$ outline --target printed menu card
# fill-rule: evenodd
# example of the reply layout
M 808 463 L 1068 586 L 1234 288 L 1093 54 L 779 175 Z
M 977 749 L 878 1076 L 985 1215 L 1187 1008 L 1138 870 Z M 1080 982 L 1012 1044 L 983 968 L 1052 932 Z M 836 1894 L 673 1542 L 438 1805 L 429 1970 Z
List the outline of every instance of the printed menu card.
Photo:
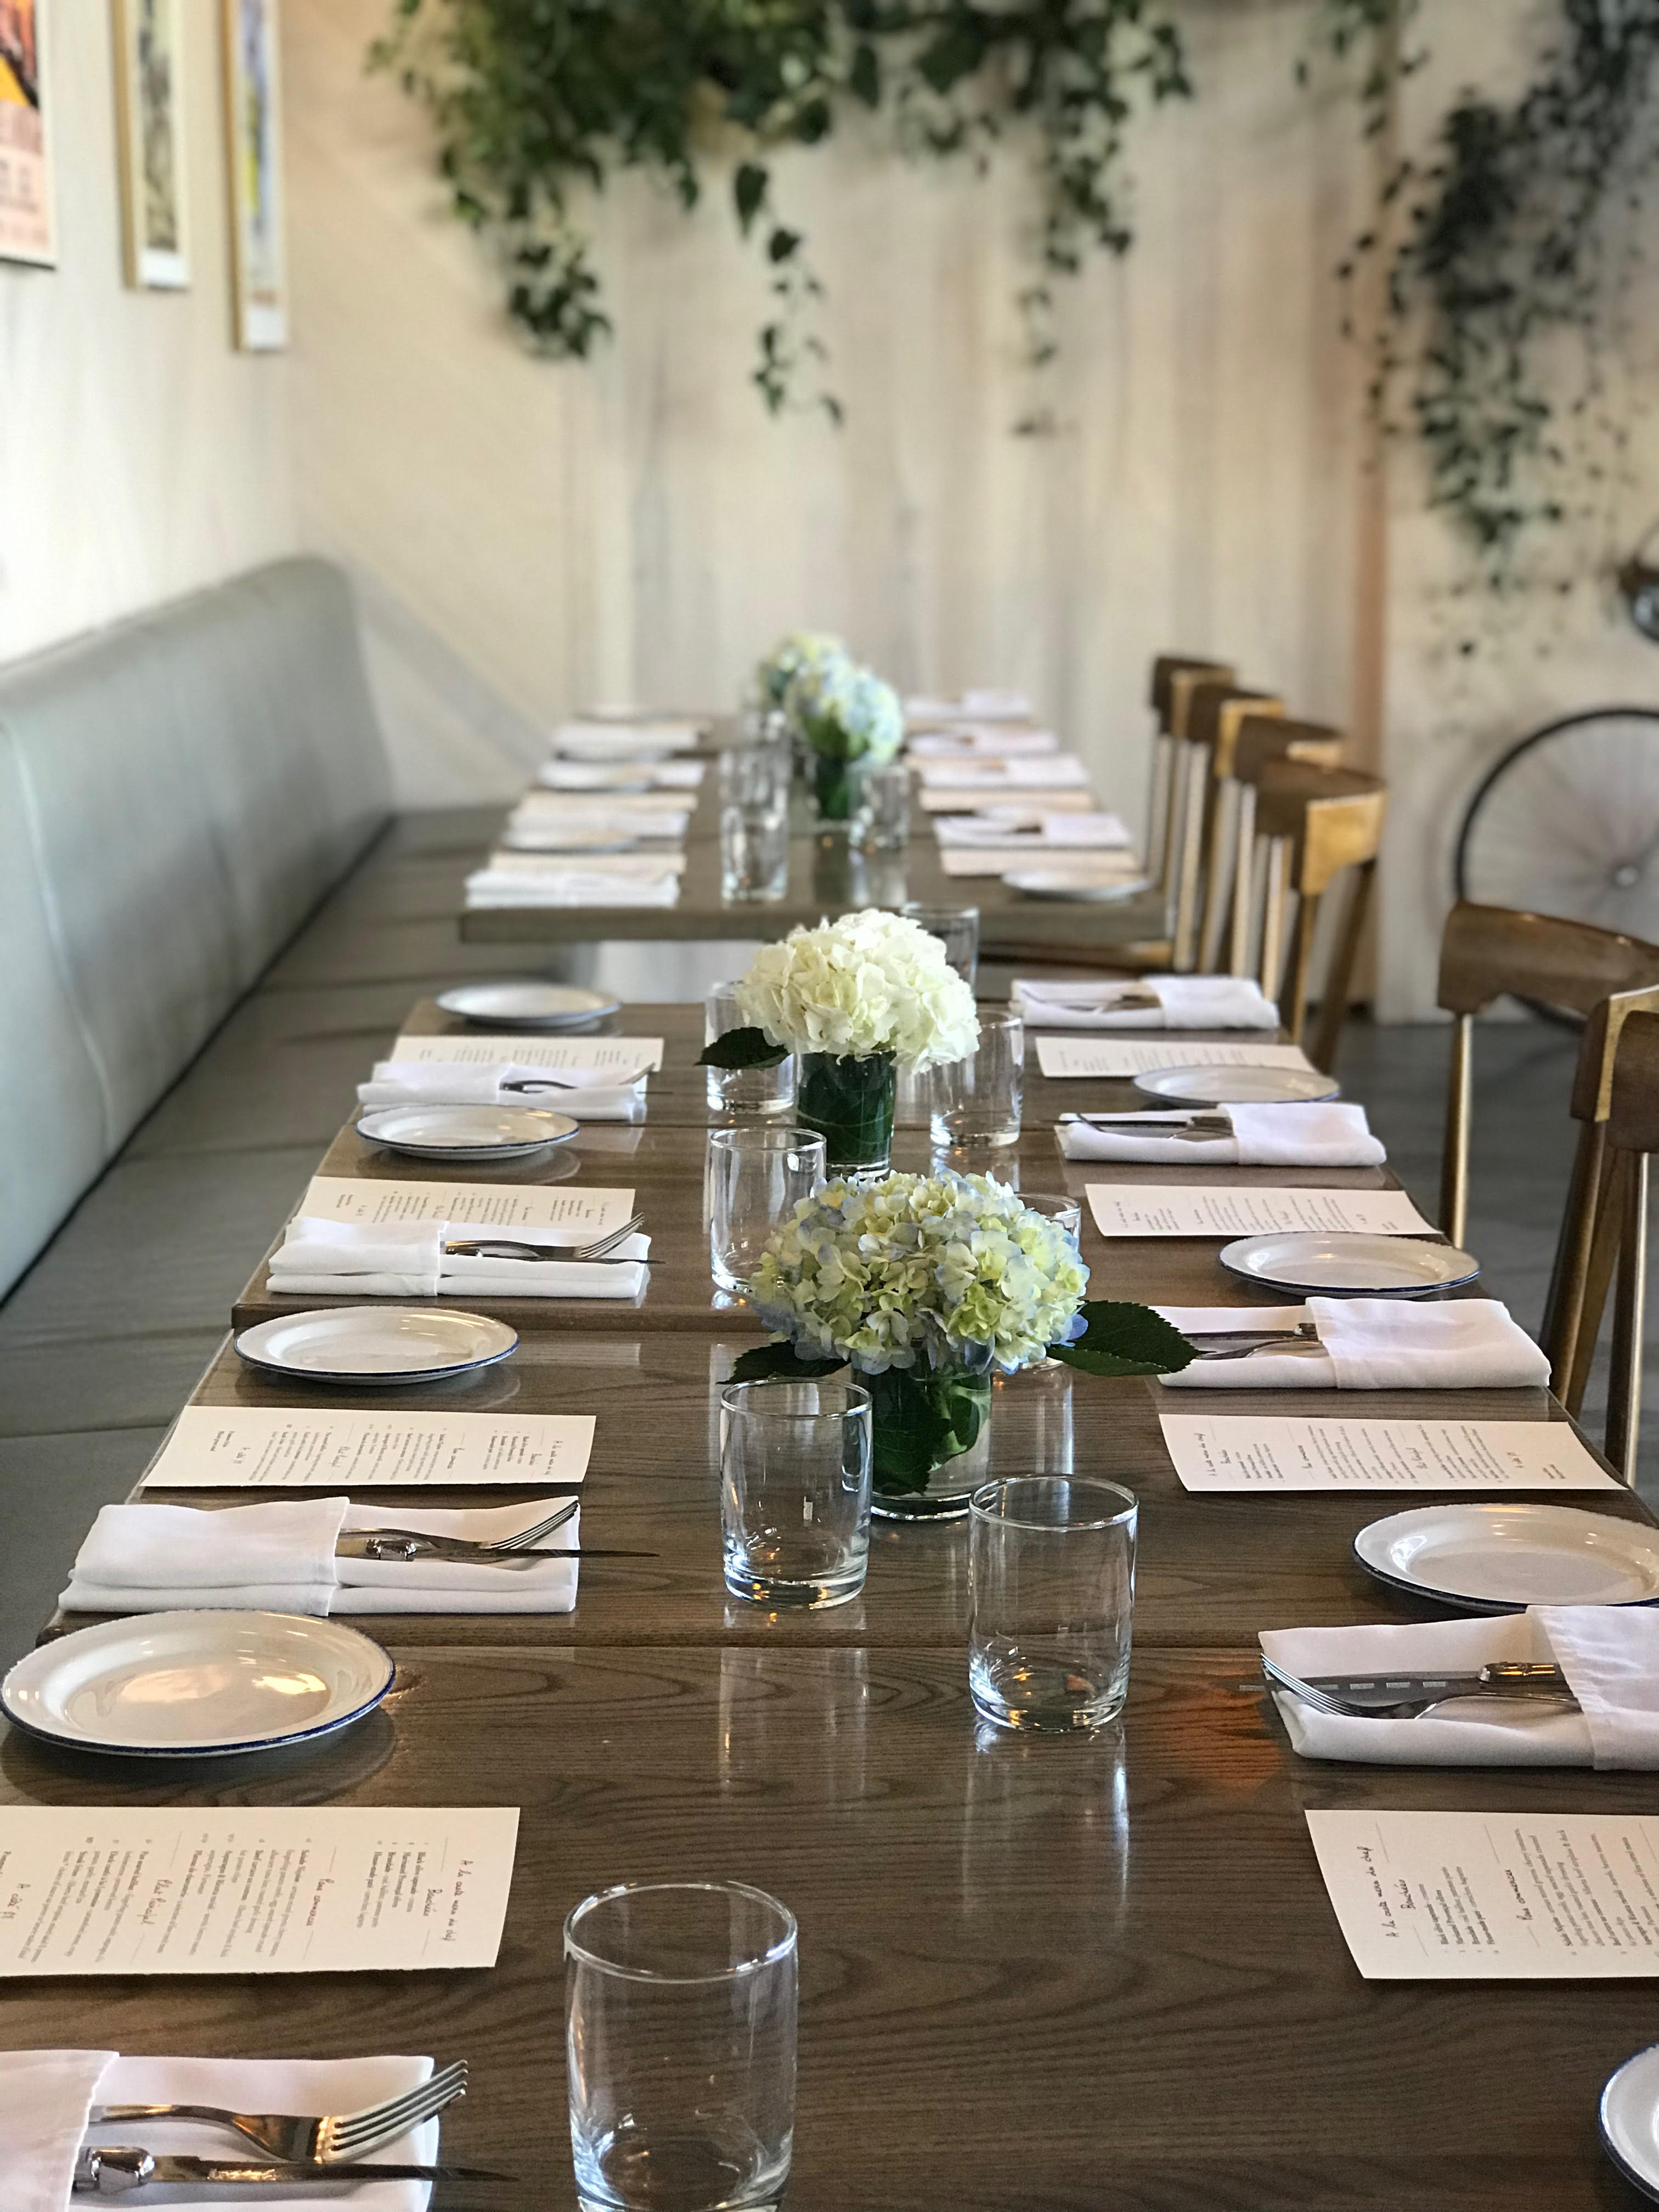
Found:
M 620 1229 L 634 1212 L 634 1191 L 573 1185 L 544 1187 L 461 1182 L 318 1176 L 313 1178 L 296 1211 L 299 1217 L 372 1224 L 450 1221 L 472 1230 L 534 1231 L 534 1241 L 551 1244 L 578 1244 Z
M 488 1967 L 496 1962 L 514 1866 L 519 1814 L 517 1808 L 8 1808 L 0 1826 L 0 1976 L 249 1973 Z
M 1042 1075 L 1047 1078 L 1088 1077 L 1122 1079 L 1175 1066 L 1267 1066 L 1310 1072 L 1312 1065 L 1300 1048 L 1293 1045 L 1197 1041 L 1167 1032 L 1151 1038 L 1104 1035 L 1044 1034 L 1036 1037 L 1037 1058 Z
M 1644 1978 L 1659 1974 L 1659 1818 L 1618 1813 L 1589 1814 L 1328 1810 L 1305 1814 L 1321 1870 L 1354 1963 L 1365 1978 L 1431 1979 Z
M 1106 1237 L 1231 1237 L 1279 1232 L 1432 1234 L 1432 1228 L 1404 1191 L 1296 1188 L 1250 1188 L 1116 1182 L 1087 1185 L 1087 1196 L 1096 1227 Z
M 664 1039 L 621 1036 L 559 1038 L 491 1034 L 398 1035 L 387 1057 L 393 1061 L 436 1062 L 481 1066 L 522 1065 L 554 1071 L 578 1068 L 616 1074 L 619 1079 L 662 1067 Z
M 280 1407 L 185 1407 L 143 1480 L 148 1488 L 301 1487 L 345 1492 L 369 1487 L 486 1485 L 573 1485 L 583 1480 L 592 1449 L 595 1417 Z
M 1620 1486 L 1597 1462 L 1568 1422 L 1468 1419 L 1382 1419 L 1212 1416 L 1160 1413 L 1164 1440 L 1183 1488 L 1199 1492 L 1311 1492 L 1385 1488 L 1431 1491 L 1617 1489 Z

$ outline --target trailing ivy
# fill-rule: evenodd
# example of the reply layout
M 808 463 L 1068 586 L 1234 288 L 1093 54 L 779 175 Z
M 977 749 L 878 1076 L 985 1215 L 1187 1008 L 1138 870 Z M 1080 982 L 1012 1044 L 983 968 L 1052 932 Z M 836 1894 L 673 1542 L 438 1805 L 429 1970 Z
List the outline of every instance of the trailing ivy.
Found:
M 1077 273 L 1091 251 L 1122 253 L 1133 237 L 1122 176 L 1125 136 L 1138 106 L 1190 95 L 1181 35 L 1158 0 L 397 0 L 394 26 L 370 52 L 432 116 L 455 215 L 495 243 L 504 262 L 507 310 L 533 344 L 556 356 L 585 357 L 611 327 L 580 216 L 582 195 L 628 167 L 656 173 L 688 211 L 700 203 L 711 172 L 729 178 L 736 224 L 758 246 L 770 297 L 752 379 L 769 409 L 802 403 L 802 381 L 818 380 L 804 402 L 841 414 L 821 378 L 826 352 L 812 325 L 823 291 L 801 235 L 778 204 L 773 161 L 781 149 L 823 144 L 850 113 L 884 113 L 906 154 L 988 165 L 1005 137 L 1031 142 L 1041 204 L 1038 278 L 1020 295 L 1028 326 L 1043 328 L 1049 278 Z
M 1377 219 L 1343 266 L 1346 277 L 1381 255 L 1386 278 L 1372 400 L 1390 428 L 1413 427 L 1426 450 L 1432 503 L 1447 509 L 1468 537 L 1494 583 L 1507 581 L 1522 536 L 1585 505 L 1605 465 L 1586 452 L 1597 440 L 1622 444 L 1624 427 L 1605 414 L 1604 354 L 1615 341 L 1637 210 L 1659 168 L 1659 0 L 1556 0 L 1559 15 L 1523 93 L 1508 103 L 1467 89 L 1442 118 L 1424 158 L 1401 157 L 1387 179 Z M 1360 93 L 1369 130 L 1381 128 L 1396 79 L 1423 64 L 1419 33 L 1431 27 L 1432 9 L 1418 0 L 1323 0 L 1325 34 L 1334 52 L 1367 57 Z

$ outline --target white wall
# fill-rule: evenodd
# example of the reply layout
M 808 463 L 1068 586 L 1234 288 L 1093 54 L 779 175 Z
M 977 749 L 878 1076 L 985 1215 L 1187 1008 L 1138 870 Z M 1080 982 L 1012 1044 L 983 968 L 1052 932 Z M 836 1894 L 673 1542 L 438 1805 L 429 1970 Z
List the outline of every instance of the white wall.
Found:
M 188 294 L 130 292 L 123 286 L 111 10 L 105 0 L 58 0 L 50 7 L 51 84 L 60 266 L 50 271 L 0 264 L 0 659 L 11 657 L 295 550 L 297 539 L 288 414 L 289 361 L 233 352 L 216 0 L 184 0 L 188 204 L 195 278 Z

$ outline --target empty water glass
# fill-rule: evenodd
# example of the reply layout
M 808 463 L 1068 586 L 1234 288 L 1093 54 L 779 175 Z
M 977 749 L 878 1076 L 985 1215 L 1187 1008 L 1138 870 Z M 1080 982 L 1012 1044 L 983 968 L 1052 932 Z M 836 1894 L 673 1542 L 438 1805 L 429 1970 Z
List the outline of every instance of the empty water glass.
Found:
M 975 1492 L 970 1510 L 969 1658 L 972 1700 L 981 1716 L 1004 1727 L 1042 1732 L 1092 1729 L 1116 1717 L 1127 1698 L 1130 1662 L 1138 1506 L 1133 1494 L 1109 1482 L 1056 1476 L 1024 1476 L 991 1483 Z
M 1006 1147 L 1018 1142 L 1022 1126 L 1024 1029 L 1022 1017 L 1007 1007 L 981 1006 L 979 1041 L 974 1051 L 962 1060 L 934 1067 L 932 1084 L 931 1136 L 935 1149 Z
M 910 770 L 902 761 L 869 771 L 864 779 L 865 813 L 860 833 L 865 846 L 878 851 L 896 852 L 907 847 L 910 834 Z
M 798 1989 L 796 1921 L 787 1909 L 764 1892 L 735 1881 L 621 1885 L 584 1899 L 565 1922 L 565 2013 L 569 2119 L 578 2198 L 584 2212 L 760 2212 L 780 2204 L 791 2165 L 794 2120 Z
M 871 1510 L 872 1423 L 870 1392 L 839 1375 L 797 1382 L 781 1379 L 728 1385 L 721 1392 L 721 1497 L 723 1566 L 726 1588 L 733 1595 L 774 1608 L 819 1608 L 848 1601 L 862 1589 L 866 1572 Z
M 717 775 L 721 810 L 732 805 L 757 815 L 787 812 L 790 765 L 787 744 L 768 742 L 746 745 L 722 751 L 718 757 Z
M 705 1069 L 707 1101 L 710 1111 L 731 1115 L 763 1116 L 787 1112 L 794 1104 L 797 1065 L 793 1054 L 787 1054 L 776 1066 L 728 1070 L 710 1066 Z M 716 983 L 705 995 L 705 1044 L 712 1043 L 732 1030 L 751 1025 L 738 1005 L 734 981 Z
M 900 911 L 943 942 L 948 963 L 972 987 L 976 975 L 981 915 L 977 906 L 954 907 L 935 906 L 915 901 L 905 903 Z
M 823 1136 L 805 1128 L 766 1123 L 712 1131 L 708 1136 L 708 1187 L 711 1268 L 716 1284 L 728 1291 L 744 1291 L 774 1227 L 826 1180 L 825 1144 Z
M 788 890 L 789 835 L 787 805 L 723 804 L 720 821 L 721 896 L 727 902 L 777 902 L 786 897 Z

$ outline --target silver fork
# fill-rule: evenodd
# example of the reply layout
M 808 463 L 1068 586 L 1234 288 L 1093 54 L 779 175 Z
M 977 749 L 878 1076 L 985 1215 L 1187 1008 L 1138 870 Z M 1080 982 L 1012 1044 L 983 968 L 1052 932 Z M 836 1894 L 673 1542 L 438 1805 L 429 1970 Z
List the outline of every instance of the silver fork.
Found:
M 447 1255 L 520 1259 L 546 1261 L 586 1261 L 604 1258 L 643 1226 L 643 1212 L 636 1212 L 619 1228 L 586 1244 L 576 1247 L 545 1246 L 513 1239 L 479 1239 L 446 1243 L 444 1251 Z
M 500 1553 L 513 1553 L 533 1550 L 545 1536 L 573 1518 L 581 1501 L 573 1497 L 542 1520 L 511 1536 L 493 1540 L 468 1540 L 468 1548 L 482 1557 Z M 431 1532 L 420 1532 L 390 1527 L 351 1531 L 362 1537 L 416 1544 L 431 1541 Z M 458 1540 L 443 1539 L 450 1543 Z
M 1243 1359 L 1261 1352 L 1281 1347 L 1288 1349 L 1318 1342 L 1316 1323 L 1307 1322 L 1297 1324 L 1293 1329 L 1261 1332 L 1243 1340 L 1234 1340 L 1243 1337 L 1243 1332 L 1231 1333 L 1221 1348 L 1206 1349 L 1206 1338 L 1200 1334 L 1188 1339 L 1197 1346 L 1196 1357 L 1206 1363 Z
M 248 2114 L 192 2104 L 119 2105 L 93 2108 L 88 2123 L 95 2125 L 153 2118 L 184 2118 L 224 2125 L 282 2163 L 349 2164 L 406 2133 L 466 2093 L 467 2065 L 463 2060 L 439 2070 L 419 2087 L 351 2113 L 311 2118 L 278 2114 Z
M 1080 1122 L 1094 1127 L 1122 1128 L 1152 1136 L 1190 1134 L 1222 1135 L 1231 1133 L 1231 1120 L 1223 1112 L 1198 1111 L 1177 1116 L 1165 1115 L 1153 1109 L 1143 1113 L 1116 1115 L 1073 1111 L 1060 1115 L 1062 1121 Z
M 1328 1716 L 1361 1718 L 1405 1718 L 1425 1717 L 1443 1704 L 1466 1702 L 1473 1696 L 1509 1703 L 1559 1704 L 1575 1708 L 1578 1701 L 1569 1689 L 1529 1687 L 1522 1679 L 1506 1687 L 1500 1680 L 1482 1684 L 1477 1692 L 1466 1690 L 1417 1699 L 1403 1698 L 1396 1705 L 1382 1707 L 1346 1700 L 1302 1680 L 1261 1654 L 1262 1672 L 1269 1688 L 1283 1689 L 1314 1711 Z

